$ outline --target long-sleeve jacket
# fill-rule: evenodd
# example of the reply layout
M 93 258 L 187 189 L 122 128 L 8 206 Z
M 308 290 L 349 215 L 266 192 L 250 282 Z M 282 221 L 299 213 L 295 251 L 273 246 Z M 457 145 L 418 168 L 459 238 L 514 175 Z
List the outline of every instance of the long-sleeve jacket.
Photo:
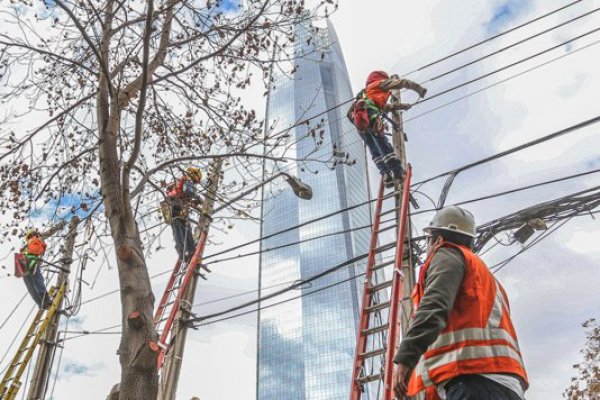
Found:
M 446 327 L 448 316 L 453 307 L 454 302 L 466 272 L 465 260 L 459 250 L 451 248 L 442 248 L 434 255 L 427 273 L 424 295 L 415 313 L 408 330 L 402 341 L 394 360 L 395 363 L 401 363 L 411 368 L 415 367 L 420 357 L 437 338 L 441 331 Z

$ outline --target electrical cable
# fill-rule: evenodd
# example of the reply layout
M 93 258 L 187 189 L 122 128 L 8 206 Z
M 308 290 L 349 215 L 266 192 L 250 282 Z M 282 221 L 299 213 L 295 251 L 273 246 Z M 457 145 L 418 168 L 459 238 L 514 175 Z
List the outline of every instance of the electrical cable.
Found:
M 600 122 L 600 116 L 598 116 L 561 130 L 493 155 L 465 165 L 456 169 L 431 177 L 411 185 L 411 187 L 417 186 L 451 174 L 461 172 L 492 161 L 505 156 L 519 151 L 545 142 L 578 130 L 593 124 Z M 344 209 L 307 221 L 302 225 L 294 226 L 274 233 L 268 236 L 272 237 L 298 228 L 305 225 L 328 218 L 339 213 L 373 202 L 375 199 Z M 265 237 L 252 240 L 229 248 L 210 255 L 203 258 L 203 261 L 217 256 L 222 255 L 258 242 L 268 237 Z M 116 289 L 82 302 L 82 305 L 89 303 L 119 292 L 119 289 Z M 574 177 L 595 173 L 596 169 L 569 177 L 561 178 L 547 182 L 550 183 L 573 178 Z M 413 211 L 410 216 L 436 211 L 436 209 Z M 160 276 L 170 274 L 170 270 L 165 271 L 151 276 L 151 280 Z M 511 189 L 506 194 L 515 192 L 521 190 L 525 190 L 525 188 Z M 395 193 L 391 191 L 391 196 Z M 467 202 L 472 202 L 476 200 L 471 200 Z M 463 205 L 468 203 L 459 203 Z
M 25 293 L 17 303 L 14 308 L 13 308 L 5 319 L 0 326 L 0 331 L 1 331 L 3 327 L 7 324 L 10 319 L 23 302 L 27 296 L 27 293 Z
M 552 51 L 568 44 L 597 32 L 600 31 L 600 28 L 596 28 L 587 32 L 553 46 L 534 54 L 499 68 L 493 71 L 489 72 L 440 92 L 421 100 L 412 106 L 420 105 L 426 102 L 461 88 L 500 72 L 530 60 L 534 58 Z
M 538 37 L 562 27 L 599 11 L 600 11 L 600 7 L 592 10 L 546 29 L 542 31 L 527 37 L 483 56 L 450 70 L 437 75 L 422 83 L 428 83 L 430 82 L 451 74 L 467 67 L 517 46 Z
M 412 71 L 409 72 L 403 75 L 407 76 L 417 72 L 421 71 L 439 63 L 447 60 L 467 51 L 500 37 L 545 18 L 568 8 L 576 4 L 581 2 L 583 0 L 578 0 L 573 2 L 559 8 L 537 17 L 519 25 L 497 34 L 474 44 L 468 46 L 460 50 L 443 57 Z
M 524 75 L 528 73 L 572 55 L 596 45 L 600 43 L 600 40 L 598 40 L 569 52 L 525 70 L 489 85 L 482 87 L 482 88 L 468 94 L 464 95 L 426 111 L 413 117 L 408 118 L 403 121 L 405 125 L 410 122 L 437 111 L 453 104 L 471 97 L 477 94 Z

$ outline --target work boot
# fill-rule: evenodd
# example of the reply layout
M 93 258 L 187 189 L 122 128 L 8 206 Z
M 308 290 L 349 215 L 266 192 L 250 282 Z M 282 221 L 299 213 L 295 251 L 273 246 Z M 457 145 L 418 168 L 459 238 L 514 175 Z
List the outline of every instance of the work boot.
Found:
M 384 187 L 387 188 L 393 188 L 394 186 L 394 179 L 390 173 L 386 173 L 385 175 L 384 173 L 383 179 Z
M 404 180 L 406 175 L 404 171 L 402 170 L 398 171 L 395 171 L 393 174 L 393 180 L 397 182 L 400 186 L 402 184 Z

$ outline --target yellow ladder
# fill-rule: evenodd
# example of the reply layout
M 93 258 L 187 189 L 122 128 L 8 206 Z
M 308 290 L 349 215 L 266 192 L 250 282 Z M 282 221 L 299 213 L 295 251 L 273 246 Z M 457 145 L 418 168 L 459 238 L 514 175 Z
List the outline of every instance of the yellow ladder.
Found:
M 57 310 L 61 302 L 65 292 L 66 284 L 62 284 L 57 293 L 56 287 L 52 287 L 50 291 L 50 297 L 54 296 L 52 304 L 48 310 L 39 309 L 23 340 L 16 354 L 12 360 L 0 384 L 0 400 L 14 400 L 20 388 L 21 384 L 20 380 L 35 350 Z

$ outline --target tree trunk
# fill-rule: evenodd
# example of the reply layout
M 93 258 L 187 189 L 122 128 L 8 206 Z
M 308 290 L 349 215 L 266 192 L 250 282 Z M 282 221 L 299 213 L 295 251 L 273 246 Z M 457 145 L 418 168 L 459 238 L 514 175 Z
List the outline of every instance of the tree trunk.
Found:
M 98 107 L 101 187 L 106 214 L 109 224 L 117 258 L 120 286 L 123 331 L 118 352 L 121 368 L 121 381 L 119 387 L 119 400 L 156 400 L 158 381 L 156 365 L 158 351 L 153 319 L 153 308 L 154 300 L 137 225 L 132 216 L 131 205 L 123 201 L 123 191 L 120 180 L 120 166 L 117 142 L 120 123 L 120 111 L 115 99 L 109 100 L 108 87 L 101 77 Z M 132 320 L 130 316 L 137 317 Z

